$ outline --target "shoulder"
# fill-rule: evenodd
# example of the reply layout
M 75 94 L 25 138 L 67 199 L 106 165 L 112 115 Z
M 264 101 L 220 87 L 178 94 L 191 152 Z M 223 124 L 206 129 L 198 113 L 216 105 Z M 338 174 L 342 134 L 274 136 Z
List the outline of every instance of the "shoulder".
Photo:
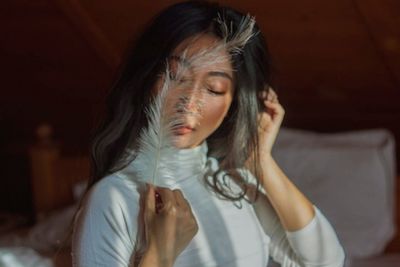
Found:
M 101 179 L 91 187 L 86 196 L 79 211 L 74 223 L 74 231 L 72 245 L 74 261 L 80 266 L 127 266 L 136 241 L 138 228 L 138 216 L 140 209 L 140 195 L 139 186 L 135 183 L 131 181 L 112 174 Z
M 90 198 L 95 199 L 101 201 L 113 199 L 118 200 L 121 198 L 127 198 L 132 199 L 140 197 L 140 191 L 141 189 L 139 184 L 135 182 L 128 179 L 122 178 L 115 174 L 111 174 L 106 176 L 93 185 L 89 192 Z
M 111 238 L 114 236 L 119 236 L 119 233 L 126 233 L 123 238 L 125 244 L 133 243 L 136 235 L 138 224 L 138 216 L 140 209 L 140 190 L 138 185 L 130 180 L 124 179 L 116 175 L 112 174 L 101 179 L 91 187 L 82 203 L 75 221 L 76 230 L 81 232 L 82 238 L 89 242 L 89 240 L 96 240 L 105 233 L 107 233 L 107 238 Z M 130 239 L 129 242 L 126 238 Z
M 128 232 L 131 237 L 135 235 L 137 224 L 137 220 L 140 209 L 140 187 L 134 182 L 127 179 L 124 179 L 114 174 L 112 174 L 101 179 L 91 187 L 82 203 L 79 212 L 79 224 L 83 225 L 82 227 L 86 229 L 93 229 L 91 221 L 99 225 L 99 230 L 102 231 L 101 228 L 119 229 L 121 231 Z
M 122 178 L 114 174 L 106 176 L 93 185 L 88 192 L 84 205 L 88 208 L 92 210 L 96 210 L 105 212 L 107 210 L 115 212 L 119 210 L 123 212 L 129 213 L 135 210 L 135 207 L 139 208 L 140 186 L 136 183 L 127 179 Z

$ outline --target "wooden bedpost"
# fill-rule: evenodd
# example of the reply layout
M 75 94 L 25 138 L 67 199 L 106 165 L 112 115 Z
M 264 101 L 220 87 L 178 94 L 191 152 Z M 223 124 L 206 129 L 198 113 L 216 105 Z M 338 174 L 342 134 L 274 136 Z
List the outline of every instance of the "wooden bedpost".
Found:
M 36 132 L 37 138 L 36 143 L 31 146 L 29 150 L 31 169 L 32 192 L 36 219 L 39 220 L 48 213 L 54 210 L 73 203 L 73 186 L 80 181 L 87 179 L 89 174 L 89 166 L 87 157 L 63 157 L 61 151 L 60 144 L 52 138 L 53 130 L 51 126 L 47 124 L 43 124 L 38 127 Z

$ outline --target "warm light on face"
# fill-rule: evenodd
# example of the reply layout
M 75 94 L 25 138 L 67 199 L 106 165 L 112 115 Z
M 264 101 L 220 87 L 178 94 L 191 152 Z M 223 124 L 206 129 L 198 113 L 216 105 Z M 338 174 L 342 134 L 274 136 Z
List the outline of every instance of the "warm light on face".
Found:
M 217 56 L 223 59 L 209 64 L 207 63 L 201 66 L 194 67 L 184 60 L 213 46 L 218 39 L 210 35 L 199 35 L 184 42 L 175 49 L 174 53 L 169 59 L 170 74 L 171 79 L 175 79 L 176 72 L 178 68 L 183 71 L 179 81 L 174 80 L 176 87 L 170 89 L 167 96 L 167 114 L 178 114 L 183 121 L 174 130 L 174 144 L 179 148 L 190 148 L 198 146 L 220 126 L 229 108 L 232 101 L 233 91 L 234 86 L 233 81 L 233 72 L 229 57 L 226 51 L 222 51 L 218 52 Z M 163 82 L 160 78 L 156 85 L 158 90 Z M 185 55 L 181 56 L 181 52 L 185 50 Z

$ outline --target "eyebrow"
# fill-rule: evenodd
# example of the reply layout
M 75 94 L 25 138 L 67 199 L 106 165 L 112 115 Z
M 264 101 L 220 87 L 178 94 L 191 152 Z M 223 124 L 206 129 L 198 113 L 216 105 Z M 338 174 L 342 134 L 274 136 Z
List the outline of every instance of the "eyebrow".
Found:
M 214 76 L 223 77 L 228 79 L 232 82 L 233 82 L 233 78 L 230 75 L 225 72 L 221 71 L 211 71 L 206 74 L 209 76 Z M 189 61 L 176 55 L 173 55 L 169 57 L 172 59 L 178 61 L 182 63 L 187 67 L 190 66 Z
M 232 82 L 233 82 L 233 78 L 228 74 L 224 72 L 218 71 L 212 71 L 207 73 L 209 74 L 207 75 L 211 76 L 215 76 L 224 77 L 228 79 Z

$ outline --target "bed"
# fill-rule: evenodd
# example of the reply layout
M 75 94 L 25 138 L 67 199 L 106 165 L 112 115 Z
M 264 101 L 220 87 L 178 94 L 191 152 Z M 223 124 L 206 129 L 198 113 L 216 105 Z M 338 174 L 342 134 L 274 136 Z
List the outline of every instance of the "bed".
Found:
M 346 267 L 383 266 L 400 266 L 400 255 L 399 236 L 397 231 L 399 224 L 399 198 L 399 185 L 396 173 L 395 142 L 393 135 L 387 129 L 374 129 L 335 133 L 319 133 L 295 129 L 282 129 L 276 141 L 273 153 L 276 160 L 284 171 L 308 198 L 320 208 L 335 228 L 346 253 Z
M 387 129 L 374 129 L 335 133 L 320 133 L 296 129 L 282 128 L 278 136 L 272 153 L 283 170 L 311 201 L 316 204 L 333 225 L 346 251 L 346 267 L 389 267 L 400 266 L 400 239 L 397 230 L 399 225 L 398 208 L 399 183 L 396 175 L 395 152 L 395 141 L 392 134 Z M 30 150 L 32 169 L 32 188 L 34 195 L 34 204 L 37 214 L 37 223 L 31 227 L 14 231 L 0 236 L 0 266 L 9 267 L 67 267 L 71 266 L 70 250 L 69 246 L 59 249 L 76 207 L 77 200 L 82 193 L 89 171 L 88 159 L 84 157 L 67 157 L 63 156 L 58 145 L 51 140 L 48 129 L 42 129 L 39 133 L 39 141 Z M 268 267 L 280 266 L 271 260 Z

